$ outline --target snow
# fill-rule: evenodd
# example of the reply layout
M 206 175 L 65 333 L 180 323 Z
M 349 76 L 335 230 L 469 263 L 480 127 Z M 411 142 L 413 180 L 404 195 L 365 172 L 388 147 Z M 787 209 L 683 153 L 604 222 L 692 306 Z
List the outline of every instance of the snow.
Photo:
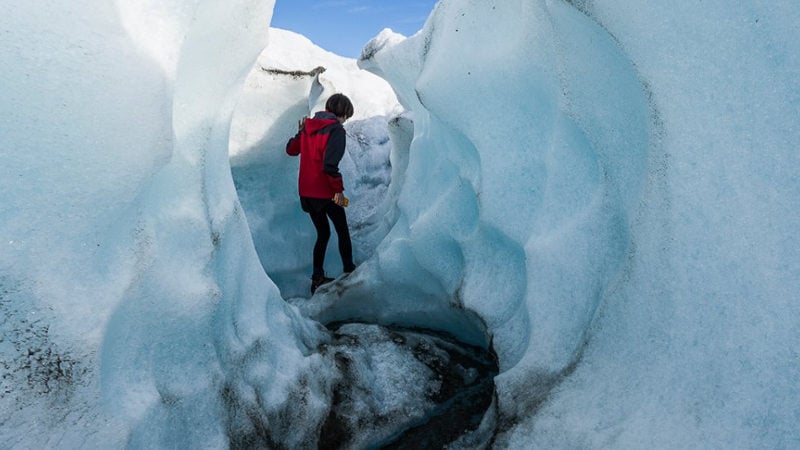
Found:
M 651 1 L 439 1 L 423 29 L 408 38 L 386 29 L 367 44 L 359 62 L 329 54 L 295 33 L 269 28 L 272 0 L 74 1 L 42 6 L 33 1 L 0 8 L 0 95 L 0 310 L 0 438 L 9 448 L 219 448 L 254 445 L 315 446 L 332 410 L 335 388 L 361 392 L 345 413 L 354 423 L 374 410 L 389 418 L 412 410 L 416 421 L 432 405 L 421 397 L 440 386 L 418 360 L 376 337 L 391 334 L 376 324 L 434 330 L 497 353 L 496 402 L 488 409 L 478 436 L 464 436 L 462 443 L 491 440 L 499 448 L 793 448 L 799 446 L 800 290 L 798 147 L 800 140 L 800 8 L 790 0 L 739 6 L 716 1 L 664 5 Z M 349 123 L 347 156 L 342 163 L 358 269 L 307 298 L 313 228 L 299 207 L 296 190 L 297 162 L 282 150 L 301 116 L 312 114 L 333 91 L 351 96 L 357 113 Z M 345 351 L 359 360 L 357 377 L 343 381 L 324 323 L 369 323 L 341 328 L 354 336 Z M 326 268 L 335 277 L 342 270 L 332 241 Z M 376 427 L 360 433 L 382 437 L 401 431 Z M 402 365 L 410 377 L 392 379 Z

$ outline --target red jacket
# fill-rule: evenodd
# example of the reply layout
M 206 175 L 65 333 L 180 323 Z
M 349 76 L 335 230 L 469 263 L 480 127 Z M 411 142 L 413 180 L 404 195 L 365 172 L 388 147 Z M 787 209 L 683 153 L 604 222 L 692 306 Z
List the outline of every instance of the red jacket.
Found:
M 318 112 L 315 117 L 306 119 L 303 128 L 287 143 L 286 150 L 287 154 L 294 156 L 300 155 L 300 163 L 298 185 L 300 197 L 327 199 L 332 199 L 336 193 L 344 192 L 343 183 L 338 167 L 340 161 L 344 154 L 346 143 L 346 136 L 344 128 L 332 113 L 324 112 Z

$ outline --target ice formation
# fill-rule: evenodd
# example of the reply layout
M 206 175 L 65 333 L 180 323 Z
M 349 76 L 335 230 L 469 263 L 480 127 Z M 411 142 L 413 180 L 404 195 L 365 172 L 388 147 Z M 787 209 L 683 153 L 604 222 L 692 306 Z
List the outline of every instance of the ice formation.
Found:
M 388 79 L 415 118 L 406 183 L 399 195 L 400 219 L 379 253 L 370 278 L 395 280 L 398 254 L 406 271 L 416 270 L 442 303 L 458 299 L 463 307 L 476 311 L 487 325 L 500 359 L 501 374 L 497 378 L 499 432 L 494 445 L 516 448 L 793 447 L 800 438 L 793 427 L 800 417 L 794 380 L 800 370 L 796 301 L 800 286 L 796 171 L 799 111 L 797 31 L 800 10 L 789 1 L 737 8 L 719 3 L 661 5 L 656 2 L 474 2 L 441 0 L 422 32 L 406 41 L 388 31 L 370 42 L 360 65 Z
M 311 265 L 310 255 L 314 240 L 314 231 L 306 214 L 298 207 L 297 188 L 298 159 L 286 157 L 285 142 L 296 133 L 298 120 L 322 109 L 328 96 L 335 92 L 341 92 L 349 96 L 357 107 L 354 115 L 346 125 L 348 136 L 347 151 L 340 165 L 345 184 L 346 194 L 354 200 L 347 210 L 353 237 L 361 243 L 354 248 L 356 260 L 365 260 L 377 244 L 378 236 L 371 236 L 373 216 L 382 217 L 382 199 L 388 189 L 390 178 L 388 165 L 391 146 L 387 121 L 402 110 L 388 83 L 372 74 L 358 69 L 355 60 L 343 58 L 325 51 L 301 36 L 284 30 L 272 29 L 270 33 L 270 45 L 260 56 L 253 71 L 249 74 L 233 118 L 230 150 L 232 171 L 238 194 L 247 214 L 255 245 L 267 274 L 277 283 L 286 298 L 307 294 Z M 330 274 L 339 274 L 341 270 L 334 232 L 327 259 Z
M 366 45 L 359 65 L 388 81 L 388 85 L 283 30 L 268 31 L 272 0 L 76 0 L 46 5 L 30 2 L 0 7 L 0 94 L 0 206 L 0 441 L 11 448 L 144 448 L 314 445 L 329 422 L 337 390 L 368 386 L 367 404 L 380 395 L 418 415 L 429 406 L 422 390 L 396 389 L 373 361 L 412 368 L 420 386 L 437 386 L 432 375 L 381 336 L 395 336 L 377 325 L 434 329 L 497 354 L 496 397 L 479 427 L 459 440 L 465 447 L 532 448 L 793 448 L 799 446 L 800 290 L 798 147 L 800 140 L 800 8 L 790 0 L 751 5 L 620 0 L 480 2 L 441 0 L 420 32 L 409 39 L 386 30 Z M 358 270 L 306 299 L 311 228 L 296 206 L 294 162 L 281 153 L 298 117 L 315 110 L 331 90 L 349 91 L 360 115 L 348 125 L 350 158 L 342 163 L 354 201 L 351 217 L 361 228 Z M 351 385 L 343 384 L 333 335 L 320 325 L 362 322 L 365 345 L 342 349 L 360 370 Z M 395 418 L 373 402 L 369 408 L 337 409 L 343 424 L 375 410 Z M 350 442 L 388 431 L 377 427 Z

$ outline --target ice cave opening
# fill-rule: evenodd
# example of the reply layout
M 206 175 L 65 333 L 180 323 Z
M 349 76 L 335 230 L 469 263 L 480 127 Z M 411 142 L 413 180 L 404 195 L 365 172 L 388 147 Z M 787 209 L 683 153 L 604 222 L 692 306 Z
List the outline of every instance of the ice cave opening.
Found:
M 0 443 L 11 448 L 237 448 L 398 447 L 462 422 L 478 428 L 452 439 L 465 448 L 800 448 L 800 365 L 798 328 L 800 280 L 798 145 L 800 8 L 791 0 L 733 6 L 719 2 L 490 1 L 440 0 L 420 33 L 405 38 L 387 29 L 367 44 L 360 61 L 338 59 L 296 34 L 270 29 L 274 0 L 76 1 L 18 2 L 1 13 L 0 115 L 8 125 L 0 135 L 0 238 Z M 357 271 L 308 297 L 308 279 L 313 230 L 297 203 L 295 162 L 282 149 L 297 123 L 334 90 L 352 94 L 360 115 L 348 123 L 351 215 L 358 244 Z M 479 397 L 457 397 L 487 410 L 449 418 L 437 414 L 453 392 L 473 391 Z M 328 271 L 340 274 L 334 249 Z
M 494 435 L 495 401 L 494 377 L 498 374 L 498 361 L 485 326 L 476 314 L 457 305 L 456 299 L 430 299 L 414 286 L 376 283 L 374 254 L 397 221 L 397 193 L 391 179 L 402 179 L 413 134 L 413 119 L 397 114 L 362 113 L 346 124 L 348 150 L 340 165 L 352 203 L 347 211 L 357 271 L 321 288 L 309 299 L 312 246 L 316 235 L 310 220 L 300 207 L 296 191 L 298 160 L 285 155 L 285 141 L 294 134 L 298 118 L 312 114 L 341 81 L 336 74 L 338 61 L 322 61 L 334 71 L 307 61 L 288 63 L 270 55 L 268 48 L 253 68 L 232 121 L 230 149 L 231 175 L 250 228 L 251 237 L 265 272 L 278 287 L 284 300 L 321 325 L 329 340 L 315 350 L 331 365 L 334 374 L 330 409 L 317 432 L 319 445 L 328 448 L 402 448 L 409 443 L 434 448 L 457 442 L 470 447 L 487 442 Z M 228 431 L 232 448 L 270 447 L 269 433 L 259 428 L 268 426 L 255 414 L 252 426 Z M 341 270 L 336 233 L 332 232 L 325 263 L 330 275 L 337 276 Z M 420 307 L 396 307 L 374 290 L 378 287 L 418 296 L 406 303 Z M 232 393 L 224 394 L 231 418 L 243 409 Z M 353 66 L 345 76 L 374 76 Z M 274 31 L 275 46 L 291 36 Z M 366 101 L 354 99 L 360 107 Z
M 464 116 L 456 87 L 477 82 L 477 68 L 465 68 L 461 85 L 451 83 L 454 56 L 433 44 L 429 48 L 387 33 L 377 37 L 358 66 L 389 79 L 404 108 L 375 108 L 347 123 L 348 149 L 340 165 L 347 193 L 354 199 L 348 214 L 358 269 L 324 287 L 309 299 L 308 289 L 314 228 L 297 203 L 297 160 L 285 156 L 285 142 L 296 132 L 297 120 L 318 110 L 330 94 L 368 91 L 360 79 L 358 88 L 347 90 L 361 71 L 348 69 L 329 59 L 322 64 L 279 52 L 283 35 L 276 32 L 272 58 L 262 55 L 245 84 L 243 97 L 232 121 L 231 171 L 263 269 L 279 288 L 282 298 L 306 317 L 325 327 L 330 340 L 317 350 L 336 374 L 329 402 L 333 405 L 320 432 L 323 440 L 360 447 L 391 445 L 414 434 L 436 433 L 437 401 L 424 408 L 432 392 L 472 390 L 466 377 L 445 388 L 443 374 L 430 370 L 429 353 L 416 353 L 397 343 L 410 339 L 399 330 L 411 330 L 438 354 L 443 354 L 437 337 L 443 334 L 465 350 L 480 379 L 491 379 L 492 398 L 488 410 L 482 401 L 469 401 L 482 409 L 480 426 L 457 438 L 486 443 L 515 418 L 513 411 L 533 410 L 575 365 L 603 290 L 624 264 L 629 238 L 627 211 L 636 200 L 647 165 L 650 109 L 636 71 L 628 58 L 600 26 L 568 8 L 557 16 L 586 34 L 562 39 L 570 55 L 595 55 L 591 58 L 566 58 L 560 79 L 512 51 L 505 63 L 520 73 L 539 75 L 523 80 L 509 95 L 483 108 L 503 112 L 494 120 Z M 498 136 L 517 136 L 514 127 L 501 118 L 506 117 L 556 117 L 527 126 L 509 152 L 495 153 Z M 392 378 L 391 367 L 404 368 L 423 379 L 400 389 L 381 389 Z M 531 284 L 537 285 L 536 313 L 560 319 L 534 328 L 526 295 Z M 594 81 L 571 76 L 573 67 L 603 67 L 613 74 Z M 511 199 L 539 206 L 509 205 L 508 186 L 536 184 L 530 195 Z M 336 277 L 341 271 L 333 233 L 326 259 L 326 270 Z M 507 84 L 504 73 L 483 72 L 479 81 L 491 87 Z M 542 361 L 522 361 L 532 341 L 541 349 Z M 419 58 L 420 67 L 396 66 L 410 55 Z M 608 90 L 627 100 L 618 106 L 604 96 Z M 528 152 L 528 143 L 541 141 L 547 135 L 539 153 Z M 436 388 L 419 394 L 413 387 L 429 385 L 436 378 Z M 517 390 L 525 389 L 530 395 L 518 405 Z M 408 407 L 426 412 L 393 416 Z M 403 394 L 401 399 L 387 403 L 388 392 Z M 530 261 L 545 260 L 549 263 L 530 270 Z M 564 92 L 582 93 L 562 103 Z M 353 99 L 357 105 L 369 104 L 368 96 Z M 576 253 L 575 247 L 605 249 Z M 561 249 L 567 250 L 563 266 L 559 265 Z M 564 293 L 564 278 L 575 280 Z M 541 98 L 531 102 L 529 92 L 538 92 Z M 524 213 L 509 218 L 508 208 Z M 437 362 L 433 366 L 446 369 L 450 363 Z M 370 423 L 368 429 L 356 429 L 358 423 Z M 442 27 L 425 29 L 434 36 Z M 378 414 L 379 404 L 392 406 Z M 424 421 L 432 428 L 416 428 Z M 415 176 L 407 184 L 406 172 Z

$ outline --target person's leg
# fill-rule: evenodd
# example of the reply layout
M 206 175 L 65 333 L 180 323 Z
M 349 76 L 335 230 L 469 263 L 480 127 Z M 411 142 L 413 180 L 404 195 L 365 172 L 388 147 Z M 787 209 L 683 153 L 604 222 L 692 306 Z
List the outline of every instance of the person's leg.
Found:
M 343 271 L 347 273 L 352 272 L 355 268 L 352 255 L 352 246 L 345 212 L 344 208 L 336 205 L 332 204 L 326 208 L 326 213 L 333 223 L 338 237 L 338 242 L 339 252 L 342 259 Z
M 330 226 L 328 222 L 328 219 L 324 211 L 318 212 L 309 212 L 309 214 L 316 230 L 317 234 L 317 238 L 314 246 L 313 255 L 313 271 L 312 278 L 316 279 L 324 277 L 324 260 L 328 242 L 330 237 Z

